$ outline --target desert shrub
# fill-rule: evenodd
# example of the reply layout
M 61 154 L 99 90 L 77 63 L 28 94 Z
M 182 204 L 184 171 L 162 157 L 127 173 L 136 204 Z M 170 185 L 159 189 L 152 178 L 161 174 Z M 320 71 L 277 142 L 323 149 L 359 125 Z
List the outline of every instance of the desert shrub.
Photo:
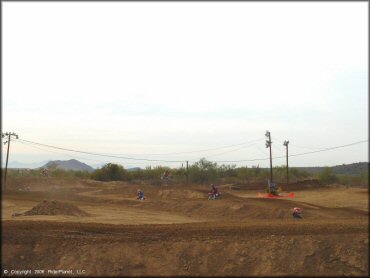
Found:
M 66 169 L 51 168 L 53 169 L 49 169 L 48 174 L 49 177 L 61 178 L 78 179 L 84 178 L 82 179 L 90 178 L 92 174 L 86 171 L 64 170 Z M 40 176 L 40 170 L 38 170 L 37 175 Z
M 74 177 L 83 179 L 87 179 L 91 177 L 91 173 L 90 173 L 86 171 L 73 171 Z
M 274 182 L 281 183 L 286 181 L 286 166 L 275 166 L 273 169 Z
M 120 165 L 115 164 L 111 163 L 108 163 L 101 168 L 96 170 L 92 173 L 92 178 L 96 180 L 103 181 L 117 181 L 130 180 L 130 176 L 126 169 L 125 169 Z
M 40 176 L 40 171 L 37 169 L 8 169 L 7 172 L 7 177 L 29 177 Z M 5 172 L 5 168 L 1 170 L 2 177 L 4 177 Z
M 150 167 L 146 167 L 144 170 L 140 171 L 141 176 L 137 176 L 141 179 L 146 180 L 157 181 L 158 183 L 161 179 L 161 178 L 166 170 L 170 170 L 172 177 L 173 172 L 169 167 L 157 166 L 153 167 L 149 166 Z
M 129 174 L 131 179 L 136 180 L 143 180 L 145 175 L 144 170 L 140 169 L 136 169 L 138 170 L 134 170 L 129 172 L 131 174 Z
M 217 163 L 215 163 L 208 161 L 204 158 L 202 158 L 197 162 L 189 167 L 189 180 L 192 182 L 198 183 L 215 182 L 218 180 L 218 174 Z
M 248 184 L 250 181 L 253 175 L 251 170 L 246 166 L 247 167 L 241 167 L 237 169 L 237 178 L 238 178 L 240 182 Z
M 360 176 L 341 174 L 342 175 L 337 175 L 339 183 L 348 186 L 355 186 L 368 187 L 369 185 L 368 174 L 368 170 L 362 172 Z
M 307 172 L 306 171 L 295 168 L 289 168 L 289 181 L 295 182 L 306 179 L 313 176 Z
M 254 182 L 266 182 L 270 177 L 270 170 L 268 169 L 262 169 L 258 167 L 260 166 L 252 166 L 250 173 L 251 175 L 251 180 Z
M 231 177 L 237 177 L 238 173 L 237 168 L 236 170 L 236 165 L 224 165 L 224 164 L 222 165 L 217 167 L 217 164 L 216 167 L 217 171 L 220 178 Z
M 318 174 L 318 178 L 321 182 L 328 183 L 333 183 L 338 181 L 338 179 L 336 175 L 334 175 L 333 171 L 330 167 L 326 167 Z
M 360 182 L 361 186 L 365 186 L 368 187 L 369 185 L 369 172 L 367 168 L 366 170 L 361 173 L 360 178 Z
M 69 171 L 61 169 L 52 169 L 54 170 L 49 170 L 48 175 L 50 176 L 48 177 L 63 178 L 72 178 L 73 176 L 73 175 L 72 171 Z
M 171 170 L 171 176 L 174 182 L 180 183 L 184 183 L 186 180 L 186 168 L 182 167 L 178 168 L 176 168 Z

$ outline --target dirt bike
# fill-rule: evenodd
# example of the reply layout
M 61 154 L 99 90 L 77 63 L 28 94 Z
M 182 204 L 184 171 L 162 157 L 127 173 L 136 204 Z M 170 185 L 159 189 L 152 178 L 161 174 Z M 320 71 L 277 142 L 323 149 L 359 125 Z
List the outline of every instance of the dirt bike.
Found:
M 145 199 L 144 195 L 138 195 L 137 198 L 139 200 L 145 200 Z
M 271 183 L 268 179 L 268 186 L 266 191 L 268 191 L 266 192 L 275 196 L 279 196 L 279 190 L 277 188 L 275 183 Z
M 293 214 L 293 218 L 298 219 L 302 219 L 301 213 L 301 209 L 299 208 L 294 208 L 294 210 L 292 216 Z
M 208 195 L 208 200 L 213 200 L 222 199 L 222 197 L 221 192 L 220 192 L 216 194 L 211 193 L 213 192 L 209 192 Z

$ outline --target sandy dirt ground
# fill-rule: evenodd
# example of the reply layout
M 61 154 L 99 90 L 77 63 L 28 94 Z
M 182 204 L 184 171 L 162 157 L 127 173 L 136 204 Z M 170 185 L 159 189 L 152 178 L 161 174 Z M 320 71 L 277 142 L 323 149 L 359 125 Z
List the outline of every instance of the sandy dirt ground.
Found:
M 177 275 L 196 276 L 369 276 L 369 263 L 368 188 L 349 188 L 338 185 L 327 187 L 309 185 L 305 188 L 291 185 L 288 192 L 295 191 L 295 199 L 268 199 L 257 197 L 257 192 L 263 192 L 264 187 L 246 186 L 234 191 L 229 185 L 220 185 L 223 199 L 207 201 L 208 185 L 178 185 L 166 186 L 138 185 L 122 182 L 100 182 L 88 180 L 68 180 L 49 178 L 23 178 L 11 178 L 2 198 L 2 268 L 14 276 L 22 270 L 30 270 L 32 275 L 37 270 L 43 270 L 46 276 L 53 276 L 54 271 L 70 276 L 173 276 Z M 30 210 L 45 200 L 71 204 L 86 212 L 88 216 L 58 215 L 48 215 L 12 216 Z M 292 219 L 292 209 L 296 206 L 302 208 L 303 220 Z M 137 188 L 144 190 L 147 199 L 143 201 L 136 200 Z M 29 186 L 31 191 L 21 190 Z

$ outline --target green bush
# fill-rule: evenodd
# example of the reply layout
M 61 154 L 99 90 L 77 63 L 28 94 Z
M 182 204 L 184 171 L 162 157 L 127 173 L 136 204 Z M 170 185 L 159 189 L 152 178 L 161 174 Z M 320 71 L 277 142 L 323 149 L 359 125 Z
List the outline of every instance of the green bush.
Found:
M 363 171 L 360 176 L 360 180 L 361 186 L 367 186 L 368 188 L 369 184 L 369 173 L 368 169 L 364 171 Z
M 340 183 L 347 186 L 355 186 L 368 187 L 369 185 L 368 174 L 368 170 L 367 170 L 363 172 L 362 172 L 360 176 L 348 175 L 342 174 L 337 176 Z
M 202 158 L 197 162 L 189 167 L 189 179 L 191 182 L 198 183 L 214 182 L 218 181 L 218 174 L 217 163 L 215 163 L 208 161 L 204 158 Z
M 323 170 L 319 173 L 318 178 L 319 180 L 325 183 L 333 183 L 338 181 L 338 177 L 337 176 L 333 174 L 333 170 L 329 167 L 325 167 L 324 170 Z
M 297 181 L 306 179 L 312 176 L 312 175 L 305 171 L 300 169 L 294 168 L 289 168 L 289 181 L 292 182 L 297 182 Z M 284 182 L 285 180 L 287 178 L 284 178 Z
M 237 177 L 239 180 L 240 181 L 247 184 L 249 183 L 253 175 L 251 170 L 246 166 L 247 167 L 241 167 L 237 169 Z
M 92 178 L 96 180 L 103 181 L 125 181 L 130 180 L 130 177 L 128 172 L 120 165 L 115 164 L 111 163 L 108 163 L 101 168 L 96 170 L 92 173 Z

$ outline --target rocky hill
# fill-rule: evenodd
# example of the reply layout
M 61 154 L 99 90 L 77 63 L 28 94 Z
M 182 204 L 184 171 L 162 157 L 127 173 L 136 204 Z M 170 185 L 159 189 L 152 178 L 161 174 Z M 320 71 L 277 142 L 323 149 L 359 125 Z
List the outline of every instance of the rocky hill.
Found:
M 362 174 L 363 172 L 368 171 L 369 167 L 369 163 L 367 162 L 359 162 L 357 163 L 345 164 L 328 167 L 332 169 L 334 174 L 341 175 L 349 175 L 358 176 Z M 326 168 L 324 167 L 293 167 L 302 170 L 312 174 L 316 174 L 320 172 Z
M 53 168 L 66 170 L 81 171 L 93 172 L 94 170 L 95 169 L 86 164 L 74 159 L 70 159 L 72 160 L 62 161 L 60 160 L 50 161 L 40 168 L 54 169 Z

